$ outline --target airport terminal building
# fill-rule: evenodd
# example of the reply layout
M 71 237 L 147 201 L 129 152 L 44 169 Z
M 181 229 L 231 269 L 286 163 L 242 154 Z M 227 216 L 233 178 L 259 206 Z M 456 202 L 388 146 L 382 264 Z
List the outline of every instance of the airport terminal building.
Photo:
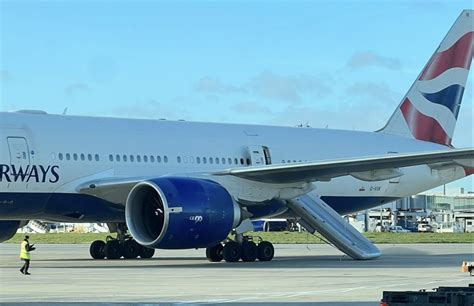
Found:
M 381 219 L 383 227 L 398 225 L 408 229 L 413 230 L 421 223 L 425 223 L 433 226 L 433 231 L 444 232 L 474 232 L 474 194 L 466 192 L 461 188 L 453 192 L 449 192 L 449 195 L 436 193 L 428 194 L 421 194 L 401 199 L 374 209 L 367 212 L 369 218 L 368 231 L 375 231 L 377 226 L 380 226 Z M 354 219 L 360 220 L 360 215 Z

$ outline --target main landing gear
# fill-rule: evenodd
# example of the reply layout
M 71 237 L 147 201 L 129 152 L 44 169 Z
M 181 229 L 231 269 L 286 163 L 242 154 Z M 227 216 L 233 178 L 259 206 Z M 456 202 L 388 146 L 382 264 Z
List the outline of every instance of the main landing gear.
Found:
M 155 249 L 148 248 L 143 246 L 138 243 L 129 235 L 127 233 L 126 227 L 122 225 L 118 225 L 116 229 L 117 233 L 117 239 L 110 236 L 107 237 L 105 242 L 101 240 L 97 240 L 91 243 L 90 248 L 90 254 L 93 259 L 119 259 L 123 257 L 125 259 L 134 259 L 138 257 L 143 258 L 152 258 L 155 252 Z
M 122 242 L 118 239 L 108 236 L 105 242 L 101 240 L 97 240 L 91 243 L 90 248 L 90 254 L 93 259 L 119 259 L 123 257 L 125 259 L 134 259 L 138 257 L 143 258 L 149 258 L 153 257 L 155 250 L 150 248 L 145 247 L 139 244 L 134 240 L 132 238 L 128 238 Z
M 274 248 L 271 242 L 265 241 L 261 241 L 257 244 L 254 242 L 252 237 L 238 234 L 235 240 L 228 240 L 223 243 L 220 243 L 212 247 L 206 248 L 206 257 L 211 262 L 219 262 L 224 259 L 227 262 L 237 262 L 241 260 L 245 262 L 251 262 L 257 259 L 260 261 L 271 261 L 274 256 Z

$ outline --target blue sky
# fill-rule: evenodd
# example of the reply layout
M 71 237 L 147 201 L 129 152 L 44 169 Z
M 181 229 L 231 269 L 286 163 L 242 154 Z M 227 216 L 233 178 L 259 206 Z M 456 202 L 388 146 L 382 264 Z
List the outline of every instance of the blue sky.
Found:
M 314 127 L 366 130 L 375 130 L 383 126 L 409 87 L 463 8 L 472 8 L 472 1 L 176 1 L 10 1 L 0 0 L 0 110 L 42 109 L 52 113 L 61 113 L 67 106 L 69 115 L 81 115 L 179 119 L 202 121 L 282 125 L 309 124 Z M 453 142 L 458 147 L 473 146 L 473 113 L 471 72 Z M 452 184 L 474 190 L 472 177 Z

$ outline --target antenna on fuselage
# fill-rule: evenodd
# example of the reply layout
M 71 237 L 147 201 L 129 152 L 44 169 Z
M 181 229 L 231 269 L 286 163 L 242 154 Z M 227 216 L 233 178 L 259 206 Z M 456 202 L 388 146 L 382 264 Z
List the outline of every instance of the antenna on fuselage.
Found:
M 64 111 L 63 109 L 62 115 L 66 115 L 68 110 L 68 107 L 65 107 Z

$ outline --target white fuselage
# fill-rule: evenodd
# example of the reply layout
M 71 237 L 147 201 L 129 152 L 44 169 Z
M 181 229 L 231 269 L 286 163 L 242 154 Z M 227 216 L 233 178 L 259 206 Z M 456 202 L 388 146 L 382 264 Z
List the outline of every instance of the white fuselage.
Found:
M 210 172 L 229 168 L 246 167 L 255 162 L 249 154 L 249 146 L 266 146 L 273 164 L 380 155 L 391 153 L 415 152 L 450 149 L 441 145 L 382 133 L 306 128 L 187 122 L 181 121 L 143 120 L 19 113 L 0 113 L 0 164 L 5 166 L 0 171 L 0 193 L 77 193 L 77 185 L 93 179 L 116 177 L 132 177 L 173 175 Z M 404 175 L 396 179 L 371 182 L 362 181 L 351 176 L 340 177 L 327 182 L 314 182 L 316 194 L 323 196 L 348 197 L 383 197 L 398 198 L 424 191 L 465 176 L 463 168 L 457 167 L 441 170 L 432 170 L 426 165 L 402 168 Z M 26 173 L 21 176 L 12 173 L 12 165 L 16 172 L 21 166 Z M 27 146 L 27 156 L 21 153 L 23 145 Z

